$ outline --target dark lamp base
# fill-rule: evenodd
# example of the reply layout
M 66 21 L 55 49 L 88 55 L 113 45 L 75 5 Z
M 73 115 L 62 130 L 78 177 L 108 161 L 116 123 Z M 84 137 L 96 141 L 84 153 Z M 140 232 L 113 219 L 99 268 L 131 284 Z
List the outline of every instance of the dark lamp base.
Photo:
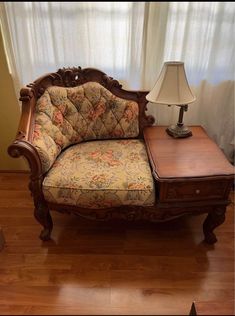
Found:
M 189 127 L 182 125 L 184 126 L 173 125 L 169 126 L 166 130 L 167 134 L 175 138 L 184 138 L 192 136 L 192 132 L 187 128 Z

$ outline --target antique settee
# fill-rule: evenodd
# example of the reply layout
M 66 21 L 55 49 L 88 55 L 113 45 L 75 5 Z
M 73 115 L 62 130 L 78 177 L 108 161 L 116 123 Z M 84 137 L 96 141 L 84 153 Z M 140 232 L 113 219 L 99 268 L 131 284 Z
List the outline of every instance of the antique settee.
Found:
M 157 201 L 157 190 L 143 136 L 144 129 L 154 124 L 154 117 L 145 114 L 147 102 L 146 97 L 148 92 L 124 90 L 118 82 L 101 71 L 91 68 L 83 69 L 79 68 L 64 68 L 41 77 L 32 83 L 21 89 L 20 96 L 22 103 L 22 113 L 17 135 L 15 141 L 9 146 L 8 151 L 12 157 L 24 156 L 28 161 L 31 173 L 29 186 L 34 202 L 34 216 L 43 227 L 40 236 L 41 240 L 49 240 L 53 226 L 50 210 L 54 210 L 76 214 L 90 219 L 101 220 L 113 219 L 163 221 L 185 214 L 185 210 L 180 207 L 159 207 Z M 208 242 L 216 242 L 212 230 L 225 219 L 222 214 L 219 219 L 210 217 L 204 224 L 204 233 Z M 191 213 L 195 211 L 194 206 Z

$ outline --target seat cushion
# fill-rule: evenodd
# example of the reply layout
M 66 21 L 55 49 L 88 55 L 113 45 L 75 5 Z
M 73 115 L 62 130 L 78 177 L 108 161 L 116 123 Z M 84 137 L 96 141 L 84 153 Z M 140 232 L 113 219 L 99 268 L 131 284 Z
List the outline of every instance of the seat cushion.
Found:
M 152 176 L 144 143 L 142 140 L 137 140 L 129 139 L 127 140 L 113 140 L 91 141 L 77 144 L 67 148 L 61 153 L 44 179 L 43 184 L 43 192 L 46 200 L 55 204 L 74 205 L 85 208 L 91 208 L 95 209 L 128 205 L 149 206 L 154 204 L 155 200 L 154 180 Z

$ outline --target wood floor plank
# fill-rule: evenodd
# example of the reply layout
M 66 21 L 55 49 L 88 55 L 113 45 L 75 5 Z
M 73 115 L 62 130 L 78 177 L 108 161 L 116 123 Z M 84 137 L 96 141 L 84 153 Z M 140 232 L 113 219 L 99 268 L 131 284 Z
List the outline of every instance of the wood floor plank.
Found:
M 28 174 L 0 173 L 0 225 L 3 229 L 6 245 L 0 253 L 0 315 L 81 315 L 188 315 L 193 301 L 216 302 L 234 301 L 234 204 L 228 206 L 225 223 L 216 229 L 218 241 L 213 247 L 202 242 L 203 238 L 202 225 L 206 215 L 184 217 L 164 224 L 113 222 L 101 223 L 63 214 L 52 212 L 54 227 L 51 241 L 44 243 L 38 238 L 41 228 L 33 216 L 33 203 L 28 190 Z M 232 193 L 230 198 L 235 201 Z
M 197 315 L 215 315 L 216 312 L 216 315 L 234 315 L 234 300 L 218 301 L 220 300 L 217 301 L 209 301 L 203 302 L 205 301 L 200 301 L 194 302 L 194 304 L 196 311 Z

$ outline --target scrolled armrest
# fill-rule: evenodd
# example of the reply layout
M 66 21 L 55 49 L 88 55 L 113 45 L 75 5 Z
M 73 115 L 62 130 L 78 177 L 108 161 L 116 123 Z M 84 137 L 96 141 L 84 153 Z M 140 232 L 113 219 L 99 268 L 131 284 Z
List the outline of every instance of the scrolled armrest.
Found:
M 41 177 L 42 173 L 42 166 L 40 158 L 36 149 L 32 144 L 26 141 L 22 140 L 15 140 L 8 148 L 8 153 L 11 157 L 16 158 L 23 156 L 26 158 L 29 164 L 31 171 L 31 177 L 33 178 L 37 178 Z

